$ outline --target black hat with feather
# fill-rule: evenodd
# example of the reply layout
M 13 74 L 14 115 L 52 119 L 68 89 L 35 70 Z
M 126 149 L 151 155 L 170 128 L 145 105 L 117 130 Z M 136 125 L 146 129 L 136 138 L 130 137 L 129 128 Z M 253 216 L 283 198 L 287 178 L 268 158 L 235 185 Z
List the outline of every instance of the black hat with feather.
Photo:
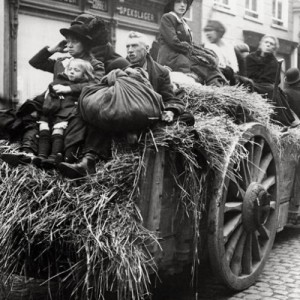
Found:
M 103 45 L 105 45 L 108 41 L 109 33 L 107 28 L 106 23 L 103 19 L 97 16 L 90 14 L 85 13 L 78 16 L 72 21 L 71 25 L 76 24 L 84 24 L 88 30 L 89 34 L 92 38 L 92 46 Z

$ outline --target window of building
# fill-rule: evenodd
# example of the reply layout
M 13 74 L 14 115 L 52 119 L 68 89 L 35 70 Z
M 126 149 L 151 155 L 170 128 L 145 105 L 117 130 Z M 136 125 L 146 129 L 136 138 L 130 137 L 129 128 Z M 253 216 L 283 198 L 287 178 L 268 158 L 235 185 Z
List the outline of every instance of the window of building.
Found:
M 245 18 L 256 21 L 262 22 L 263 15 L 263 7 L 264 1 L 252 0 L 246 0 L 245 3 Z
M 253 18 L 259 19 L 258 18 L 259 16 L 257 4 L 257 0 L 246 0 L 246 7 L 245 12 L 246 16 Z
M 216 9 L 225 12 L 233 14 L 235 14 L 236 0 L 214 0 L 214 9 Z
M 272 25 L 278 27 L 287 27 L 288 11 L 288 1 L 284 0 L 273 0 L 272 5 Z

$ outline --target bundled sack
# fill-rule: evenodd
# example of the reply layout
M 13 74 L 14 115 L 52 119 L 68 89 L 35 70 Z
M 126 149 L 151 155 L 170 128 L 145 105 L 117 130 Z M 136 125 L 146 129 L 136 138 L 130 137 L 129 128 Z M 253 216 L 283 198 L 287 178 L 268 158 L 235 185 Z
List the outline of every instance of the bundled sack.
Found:
M 82 92 L 79 99 L 79 110 L 84 120 L 91 125 L 105 131 L 114 132 L 136 131 L 144 129 L 150 125 L 155 121 L 160 119 L 163 108 L 163 103 L 161 95 L 155 92 L 148 81 L 143 77 L 141 73 L 134 72 L 134 74 L 129 74 L 119 69 L 110 72 L 107 76 L 103 77 L 100 84 L 91 86 L 85 87 Z

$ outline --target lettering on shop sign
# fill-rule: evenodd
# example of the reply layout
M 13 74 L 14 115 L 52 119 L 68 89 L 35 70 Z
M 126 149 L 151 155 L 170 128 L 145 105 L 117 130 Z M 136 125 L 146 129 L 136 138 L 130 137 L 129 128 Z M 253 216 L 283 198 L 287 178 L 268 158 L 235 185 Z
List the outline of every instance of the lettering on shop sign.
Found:
M 155 14 L 148 12 L 132 8 L 123 6 L 118 6 L 117 9 L 120 15 L 133 18 L 142 20 L 150 22 L 156 22 Z
M 106 0 L 94 0 L 90 1 L 91 3 L 91 8 L 102 11 L 108 11 L 108 1 Z
M 53 0 L 53 1 L 65 3 L 71 4 L 78 5 L 78 0 Z

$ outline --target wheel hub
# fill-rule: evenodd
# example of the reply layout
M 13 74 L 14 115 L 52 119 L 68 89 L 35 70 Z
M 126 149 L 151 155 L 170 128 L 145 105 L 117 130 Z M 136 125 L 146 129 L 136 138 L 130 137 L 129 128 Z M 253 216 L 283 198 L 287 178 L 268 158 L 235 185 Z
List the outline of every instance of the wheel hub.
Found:
M 248 186 L 243 203 L 242 215 L 243 223 L 246 231 L 251 232 L 255 231 L 256 229 L 265 224 L 268 219 L 270 211 L 270 196 L 262 185 L 258 183 L 254 182 Z

